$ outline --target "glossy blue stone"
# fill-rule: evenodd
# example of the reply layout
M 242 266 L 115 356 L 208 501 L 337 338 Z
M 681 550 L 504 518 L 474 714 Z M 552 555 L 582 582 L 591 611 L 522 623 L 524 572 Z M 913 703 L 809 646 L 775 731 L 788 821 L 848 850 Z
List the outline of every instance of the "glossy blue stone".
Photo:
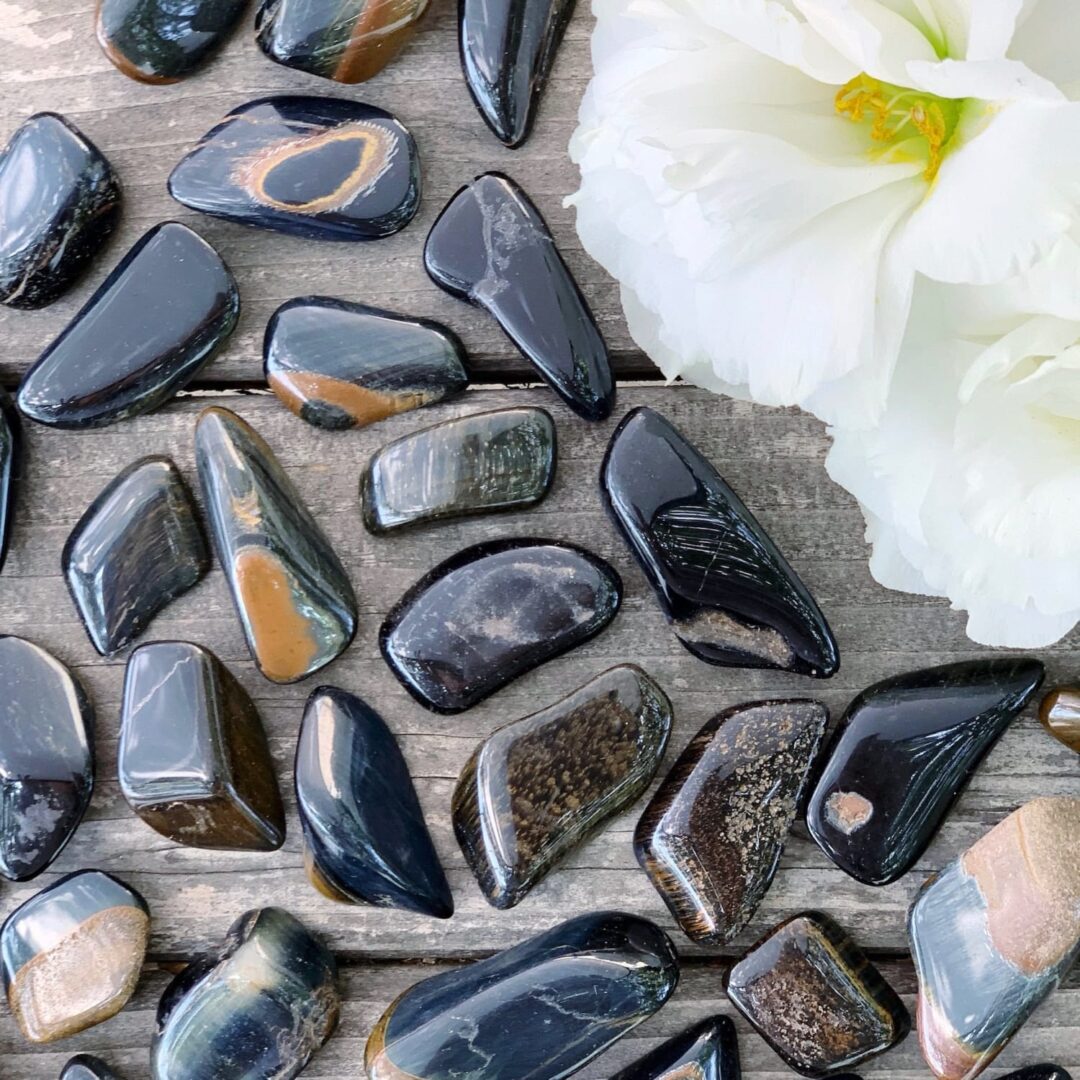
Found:
M 612 1076 L 610 1080 L 740 1080 L 740 1063 L 735 1025 L 729 1018 L 717 1015 L 703 1020 L 663 1043 L 641 1058 Z
M 87 1054 L 79 1054 L 69 1060 L 60 1076 L 59 1080 L 119 1080 L 116 1074 L 98 1057 Z

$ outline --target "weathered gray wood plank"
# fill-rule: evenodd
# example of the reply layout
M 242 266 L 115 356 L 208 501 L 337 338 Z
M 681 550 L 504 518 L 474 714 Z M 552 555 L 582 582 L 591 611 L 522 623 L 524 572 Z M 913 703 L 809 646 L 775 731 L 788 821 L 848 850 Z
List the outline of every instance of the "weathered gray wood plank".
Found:
M 282 301 L 301 294 L 329 294 L 439 319 L 462 334 L 477 372 L 526 373 L 530 370 L 490 319 L 435 288 L 422 269 L 421 252 L 428 227 L 456 187 L 479 173 L 498 168 L 521 181 L 550 222 L 560 247 L 590 300 L 622 370 L 656 370 L 633 349 L 622 318 L 615 284 L 583 252 L 562 199 L 577 187 L 577 174 L 565 151 L 589 72 L 588 39 L 592 19 L 586 3 L 580 4 L 561 51 L 533 136 L 522 150 L 508 151 L 485 129 L 461 78 L 456 39 L 456 2 L 435 0 L 405 55 L 369 82 L 350 88 L 270 63 L 254 45 L 250 14 L 222 54 L 198 75 L 173 86 L 145 86 L 118 73 L 99 50 L 93 35 L 93 4 L 83 0 L 9 0 L 0 10 L 0 146 L 25 117 L 40 110 L 60 111 L 79 125 L 113 162 L 124 181 L 126 201 L 122 228 L 84 282 L 56 305 L 34 314 L 0 309 L 0 374 L 9 379 L 24 370 L 63 326 L 126 250 L 147 228 L 163 219 L 177 219 L 193 226 L 216 246 L 239 278 L 243 304 L 242 319 L 226 350 L 200 375 L 201 381 L 250 382 L 261 379 L 261 340 L 267 318 Z M 173 166 L 205 131 L 239 103 L 277 92 L 349 97 L 392 110 L 413 130 L 419 145 L 424 176 L 424 202 L 418 218 L 399 235 L 374 244 L 324 243 L 290 238 L 217 221 L 184 209 L 169 197 L 164 184 Z

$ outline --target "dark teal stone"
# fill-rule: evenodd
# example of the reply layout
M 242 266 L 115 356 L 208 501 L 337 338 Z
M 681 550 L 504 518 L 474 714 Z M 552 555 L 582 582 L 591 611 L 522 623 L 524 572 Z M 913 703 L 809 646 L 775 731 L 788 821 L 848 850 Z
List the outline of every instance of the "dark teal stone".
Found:
M 716 1015 L 703 1020 L 663 1043 L 640 1059 L 615 1074 L 610 1080 L 740 1080 L 741 1072 L 735 1025 L 727 1017 Z
M 383 534 L 405 526 L 491 512 L 527 508 L 541 502 L 553 484 L 556 460 L 556 428 L 550 415 L 543 409 L 520 407 L 475 414 L 449 420 L 402 437 L 382 447 L 372 457 L 362 475 L 360 485 L 364 522 L 371 533 Z
M 839 652 L 831 630 L 810 593 L 753 515 L 707 460 L 665 417 L 647 407 L 630 410 L 613 434 L 602 468 L 601 483 L 608 509 L 652 586 L 676 637 L 692 654 L 709 663 L 725 666 L 782 669 L 828 679 L 839 669 Z
M 263 348 L 265 376 L 272 390 L 291 411 L 315 426 L 335 430 L 364 426 L 394 414 L 437 403 L 464 390 L 468 384 L 464 347 L 451 331 L 439 324 L 329 297 L 309 296 L 288 301 L 275 311 L 267 326 Z
M 453 912 L 452 896 L 425 822 L 406 763 L 391 731 L 379 715 L 357 696 L 326 685 L 315 690 L 309 697 L 302 721 L 295 764 L 297 802 L 304 833 L 309 874 L 316 886 L 335 899 L 414 911 L 440 918 L 449 918 Z
M 245 912 L 233 925 L 219 954 L 197 960 L 172 980 L 161 998 L 151 1052 L 151 1072 L 154 1080 L 268 1080 L 293 1080 L 325 1043 L 337 1025 L 340 1008 L 336 961 L 326 947 L 289 913 L 274 907 Z
M 22 469 L 23 441 L 21 421 L 12 401 L 6 392 L 0 387 L 0 571 L 3 567 L 10 547 L 15 515 L 15 509 Z
M 174 221 L 153 226 L 130 250 L 58 338 L 45 351 L 23 380 L 17 397 L 21 413 L 40 423 L 60 428 L 86 428 L 106 425 L 159 407 L 197 374 L 230 335 L 239 316 L 240 302 L 236 281 L 214 248 L 192 230 Z
M 158 612 L 197 583 L 210 568 L 209 553 L 198 524 L 190 494 L 177 468 L 167 457 L 147 457 L 127 467 L 95 498 L 69 537 L 62 554 L 62 567 L 68 587 L 91 641 L 99 653 L 109 656 L 138 637 Z
M 424 251 L 425 267 L 435 283 L 453 295 L 487 310 L 550 386 L 576 413 L 588 420 L 604 420 L 614 407 L 615 389 L 607 349 L 585 299 L 559 253 L 544 219 L 521 188 L 506 176 L 489 172 L 458 190 L 431 228 Z
M 14 881 L 29 880 L 46 868 L 61 852 L 81 820 L 89 804 L 94 781 L 93 712 L 84 691 L 66 667 L 40 647 L 17 637 L 0 635 L 0 857 L 0 874 Z
M 664 932 L 647 920 L 614 911 L 580 915 L 491 958 L 421 981 L 396 999 L 379 1020 L 367 1043 L 365 1062 L 369 1080 L 400 1080 L 405 1075 L 420 1080 L 560 1080 L 576 1072 L 664 1005 L 676 988 L 679 967 L 674 947 Z
M 96 29 L 98 41 L 109 60 L 124 74 L 139 81 L 151 83 L 172 83 L 184 78 L 208 60 L 223 44 L 243 15 L 248 0 L 147 0 L 98 0 Z
M 514 0 L 495 6 L 483 0 L 459 0 L 459 29 L 462 64 L 469 90 L 485 122 L 498 139 L 511 148 L 521 146 L 528 137 L 561 40 L 574 10 L 574 0 Z
M 121 196 L 119 180 L 108 160 L 74 125 L 56 113 L 39 113 L 22 122 L 0 155 L 0 302 L 15 308 L 39 308 L 54 302 L 78 279 L 112 233 L 119 219 Z
M 119 1080 L 116 1074 L 98 1057 L 87 1054 L 79 1054 L 69 1060 L 62 1071 L 59 1080 Z
M 381 109 L 345 99 L 297 96 L 262 98 L 239 106 L 207 134 L 173 171 L 168 182 L 172 197 L 189 208 L 239 223 L 314 239 L 345 241 L 374 240 L 398 232 L 412 220 L 420 205 L 420 170 L 418 153 L 412 135 L 393 115 Z
M 575 545 L 521 538 L 470 546 L 437 566 L 410 589 L 388 615 L 380 630 L 380 647 L 387 664 L 410 693 L 424 706 L 441 713 L 463 712 L 520 675 L 595 636 L 615 617 L 622 599 L 622 582 L 615 570 L 602 559 Z
M 261 672 L 274 682 L 287 683 L 307 677 L 336 658 L 351 643 L 357 627 L 357 600 L 343 565 L 266 442 L 251 426 L 229 410 L 216 407 L 203 411 L 196 425 L 196 458 L 205 507 L 218 560 L 224 569 L 251 653 Z
M 1045 672 L 1041 661 L 1019 658 L 962 662 L 908 673 L 872 685 L 852 702 L 836 730 L 824 766 L 808 803 L 806 821 L 812 836 L 835 863 L 858 881 L 882 886 L 898 879 L 916 864 L 984 756 L 1040 686 Z

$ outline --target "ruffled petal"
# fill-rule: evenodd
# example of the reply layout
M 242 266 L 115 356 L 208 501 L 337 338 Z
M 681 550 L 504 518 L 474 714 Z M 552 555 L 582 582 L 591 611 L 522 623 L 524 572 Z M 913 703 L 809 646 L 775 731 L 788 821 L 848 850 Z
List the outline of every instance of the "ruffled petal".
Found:
M 1008 56 L 1022 62 L 1031 70 L 1054 83 L 1072 100 L 1080 99 L 1080 21 L 1074 0 L 1029 0 L 1019 19 L 1008 49 Z
M 988 102 L 1003 103 L 1027 100 L 1055 102 L 1066 100 L 1065 95 L 1052 82 L 1033 72 L 1018 60 L 1001 59 L 966 61 L 947 59 L 930 63 L 919 61 L 908 63 L 906 71 L 905 84 L 944 98 L 963 99 L 970 98 Z

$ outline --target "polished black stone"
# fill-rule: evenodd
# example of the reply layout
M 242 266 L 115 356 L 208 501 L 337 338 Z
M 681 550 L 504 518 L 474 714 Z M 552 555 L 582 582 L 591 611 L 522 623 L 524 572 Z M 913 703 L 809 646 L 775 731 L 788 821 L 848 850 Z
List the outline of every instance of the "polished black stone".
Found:
M 727 666 L 784 669 L 821 678 L 831 677 L 839 668 L 839 651 L 830 629 L 814 599 L 752 514 L 706 459 L 661 414 L 641 406 L 627 413 L 612 437 L 602 468 L 601 484 L 610 513 L 649 580 L 676 636 L 691 653 L 706 662 Z
M 147 457 L 127 467 L 95 498 L 69 537 L 62 554 L 62 566 L 67 584 L 91 641 L 100 654 L 110 655 L 133 641 L 160 610 L 199 581 L 209 569 L 209 553 L 195 516 L 195 509 L 186 485 L 172 461 L 165 457 Z
M 873 685 L 853 700 L 836 731 L 823 769 L 807 806 L 807 828 L 824 851 L 843 871 L 871 885 L 886 885 L 906 873 L 920 857 L 984 756 L 1042 683 L 1043 664 L 1030 658 L 967 661 L 904 674 Z
M 295 765 L 297 803 L 305 839 L 305 854 L 309 875 L 318 889 L 335 899 L 404 909 L 447 919 L 454 913 L 452 896 L 425 822 L 406 763 L 394 737 L 382 718 L 360 698 L 331 686 L 317 688 L 309 697 L 301 726 Z
M 647 920 L 613 911 L 578 916 L 495 956 L 422 981 L 405 992 L 385 1011 L 368 1040 L 365 1058 L 368 1080 L 518 1080 L 531 1077 L 558 1080 L 571 1075 L 655 1012 L 669 999 L 679 979 L 675 949 L 663 931 Z
M 244 224 L 315 239 L 349 241 L 377 239 L 398 232 L 411 221 L 420 204 L 420 166 L 415 142 L 407 129 L 391 114 L 369 105 L 337 98 L 285 96 L 259 99 L 238 107 L 204 137 L 176 167 L 169 178 L 169 190 L 174 199 L 193 209 Z
M 464 390 L 468 384 L 463 345 L 447 328 L 428 320 L 411 318 L 364 305 L 327 297 L 311 296 L 292 299 L 277 309 L 267 325 L 263 349 L 265 375 L 272 390 L 291 411 L 315 426 L 337 430 L 366 425 L 401 412 L 433 404 Z
M 462 65 L 470 92 L 483 118 L 496 137 L 509 147 L 521 146 L 527 139 L 558 48 L 574 9 L 574 0 L 515 0 L 495 5 L 486 0 L 459 0 L 459 28 Z
M 146 644 L 133 651 L 126 668 L 117 769 L 122 795 L 139 817 L 159 833 L 179 843 L 198 848 L 267 851 L 279 849 L 285 838 L 285 818 L 268 743 L 258 713 L 249 696 L 216 656 L 198 645 L 177 641 L 159 641 Z
M 740 1080 L 741 1073 L 736 1031 L 732 1020 L 718 1015 L 706 1018 L 660 1045 L 643 1057 L 614 1075 L 610 1080 Z
M 23 438 L 20 418 L 11 399 L 4 390 L 0 387 L 0 571 L 3 568 L 10 545 L 15 514 L 15 509 L 22 469 Z
M 93 711 L 80 685 L 59 661 L 34 644 L 14 636 L 0 636 L 0 874 L 12 880 L 25 881 L 37 875 L 56 858 L 79 824 L 90 801 L 94 778 L 93 735 Z
M 16 308 L 38 308 L 53 302 L 73 284 L 113 231 L 119 217 L 121 191 L 118 179 L 108 160 L 77 128 L 58 114 L 42 113 L 30 117 L 16 130 L 0 157 L 0 302 Z
M 428 234 L 424 255 L 426 269 L 434 281 L 448 292 L 487 310 L 556 392 L 576 412 L 588 420 L 603 420 L 614 406 L 615 390 L 606 347 L 586 302 L 559 253 L 543 218 L 524 192 L 508 177 L 489 172 L 459 190 L 444 209 Z
M 69 1060 L 62 1071 L 59 1080 L 120 1080 L 117 1076 L 100 1058 L 87 1054 L 79 1054 Z
M 290 914 L 274 907 L 245 912 L 232 926 L 220 954 L 197 960 L 173 979 L 161 998 L 151 1053 L 151 1070 L 154 1080 L 293 1080 L 334 1031 L 340 1011 L 336 961 L 327 948 Z
M 217 556 L 226 575 L 251 653 L 263 675 L 281 684 L 299 680 L 329 663 L 347 647 L 355 634 L 357 622 L 356 598 L 344 567 L 266 442 L 251 426 L 229 410 L 215 407 L 204 411 L 196 424 L 196 455 L 201 488 Z
M 1059 1066 L 1048 1063 L 1042 1063 L 1034 1065 L 1027 1066 L 1003 1076 L 999 1080 L 1072 1080 L 1070 1073 Z
M 248 0 L 149 0 L 98 0 L 96 30 L 98 41 L 106 55 L 122 73 L 139 81 L 158 84 L 176 82 L 192 72 L 209 59 L 224 42 L 244 13 Z
M 522 537 L 472 546 L 442 562 L 415 584 L 389 613 L 380 630 L 380 644 L 385 661 L 409 692 L 422 704 L 438 713 L 456 713 L 469 708 L 518 676 L 596 635 L 612 620 L 622 601 L 622 582 L 615 570 L 601 558 L 573 545 Z
M 527 508 L 544 499 L 554 479 L 556 459 L 556 430 L 551 416 L 543 409 L 520 407 L 467 415 L 406 435 L 384 446 L 373 455 L 361 477 L 360 486 L 364 522 L 369 531 L 380 535 L 404 526 L 490 512 Z
M 17 395 L 21 413 L 40 423 L 61 428 L 81 428 L 102 426 L 158 407 L 184 386 L 213 355 L 233 331 L 241 305 L 236 281 L 216 251 L 194 231 L 176 222 L 165 222 L 150 229 L 131 249 L 57 339 L 44 352 L 26 376 Z

